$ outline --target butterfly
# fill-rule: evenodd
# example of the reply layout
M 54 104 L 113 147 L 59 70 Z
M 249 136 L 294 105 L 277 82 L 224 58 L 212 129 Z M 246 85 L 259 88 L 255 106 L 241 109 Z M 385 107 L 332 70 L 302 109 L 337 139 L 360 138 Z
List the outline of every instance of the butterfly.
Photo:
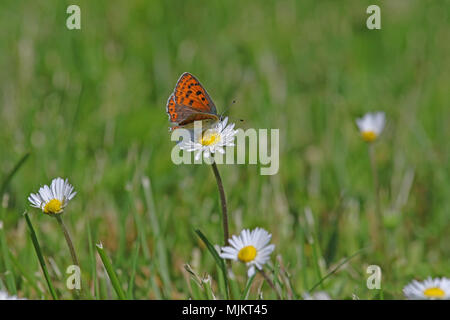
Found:
M 217 115 L 217 111 L 215 105 L 205 89 L 200 83 L 195 76 L 187 72 L 182 74 L 177 82 L 173 93 L 169 96 L 166 107 L 166 111 L 172 126 L 171 130 L 178 128 L 193 128 L 194 122 L 197 121 L 202 121 L 202 127 L 209 127 L 221 119 L 221 116 Z

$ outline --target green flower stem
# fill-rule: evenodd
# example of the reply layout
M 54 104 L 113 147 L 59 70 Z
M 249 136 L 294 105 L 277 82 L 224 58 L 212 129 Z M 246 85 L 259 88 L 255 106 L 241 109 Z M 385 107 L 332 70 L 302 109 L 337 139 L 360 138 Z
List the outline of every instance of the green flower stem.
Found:
M 221 177 L 216 164 L 214 161 L 212 164 L 212 168 L 215 176 L 218 187 L 221 202 L 222 212 L 222 218 L 224 237 L 224 245 L 226 246 L 228 242 L 229 236 L 228 220 L 227 207 L 225 193 L 223 186 Z
M 72 260 L 74 264 L 75 265 L 79 266 L 79 262 L 77 257 L 76 254 L 70 235 L 60 215 L 56 215 L 56 218 L 63 232 L 68 246 L 71 254 Z

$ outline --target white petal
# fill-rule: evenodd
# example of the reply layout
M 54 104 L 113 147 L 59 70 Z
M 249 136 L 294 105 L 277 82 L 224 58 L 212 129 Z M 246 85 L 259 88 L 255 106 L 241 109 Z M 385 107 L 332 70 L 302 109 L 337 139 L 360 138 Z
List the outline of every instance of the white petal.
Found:
M 236 261 L 238 260 L 238 256 L 234 254 L 227 253 L 223 253 L 219 255 L 221 258 L 226 259 L 230 259 Z
M 255 268 L 253 265 L 249 267 L 248 272 L 248 277 L 252 277 L 255 273 Z

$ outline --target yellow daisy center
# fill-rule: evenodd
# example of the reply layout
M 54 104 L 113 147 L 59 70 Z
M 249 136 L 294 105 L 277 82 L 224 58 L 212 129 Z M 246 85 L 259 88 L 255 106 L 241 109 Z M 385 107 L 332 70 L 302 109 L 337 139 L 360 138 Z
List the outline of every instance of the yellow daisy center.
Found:
M 255 247 L 251 245 L 250 245 L 241 249 L 238 254 L 238 259 L 243 262 L 246 263 L 252 261 L 256 257 L 257 251 Z
M 445 296 L 445 292 L 440 288 L 436 287 L 431 287 L 433 288 L 428 288 L 423 291 L 425 292 L 423 292 L 426 297 L 433 298 L 442 298 Z
M 361 134 L 364 141 L 368 142 L 372 142 L 377 138 L 377 134 L 373 131 L 363 131 Z
M 45 205 L 44 210 L 45 213 L 49 213 L 53 214 L 60 213 L 62 210 L 62 203 L 60 200 L 56 199 L 52 199 Z
M 207 146 L 218 143 L 220 140 L 220 134 L 215 131 L 209 130 L 204 133 L 203 134 L 200 140 L 200 142 L 203 146 Z

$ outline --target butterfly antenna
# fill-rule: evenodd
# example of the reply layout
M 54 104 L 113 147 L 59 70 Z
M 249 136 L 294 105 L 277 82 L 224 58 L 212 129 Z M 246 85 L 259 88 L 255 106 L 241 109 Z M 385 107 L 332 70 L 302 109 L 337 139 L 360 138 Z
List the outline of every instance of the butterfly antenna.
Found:
M 220 118 L 222 121 L 223 117 L 223 116 L 228 110 L 232 105 L 236 103 L 236 100 L 233 100 L 231 105 L 229 106 L 221 113 Z M 244 120 L 243 119 L 239 119 L 240 122 L 244 122 Z
M 224 111 L 220 114 L 220 118 L 222 121 L 223 117 L 223 114 L 224 116 L 225 112 L 229 111 L 227 110 L 230 109 L 231 106 L 236 103 L 236 100 L 232 100 L 234 101 L 230 103 L 232 104 L 230 105 L 223 110 Z
M 223 116 L 234 103 L 237 103 L 235 102 L 237 101 L 233 100 L 231 105 L 226 108 L 220 115 L 221 120 L 223 117 Z

